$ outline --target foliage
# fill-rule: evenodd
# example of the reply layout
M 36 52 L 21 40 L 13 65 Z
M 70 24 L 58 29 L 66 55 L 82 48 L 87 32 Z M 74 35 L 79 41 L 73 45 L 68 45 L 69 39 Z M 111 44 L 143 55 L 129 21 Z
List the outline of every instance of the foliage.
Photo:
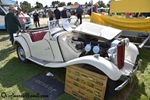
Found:
M 88 4 L 86 1 L 84 5 L 85 5 L 85 8 L 87 8 Z
M 48 8 L 48 5 L 47 5 L 43 8 Z
M 74 5 L 78 5 L 80 3 L 76 2 L 75 1 Z
M 106 4 L 108 8 L 109 7 L 110 7 L 111 0 Z
M 52 1 L 52 6 L 54 7 L 58 5 L 59 5 L 60 1 Z
M 98 0 L 99 7 L 104 7 L 105 9 L 106 6 L 104 2 L 99 0 L 99 2 Z
M 71 2 L 69 2 L 68 1 L 67 6 L 73 5 Z
M 43 8 L 43 4 L 42 4 L 38 2 L 36 2 L 36 6 L 35 7 L 36 9 L 40 9 Z
M 58 5 L 58 7 L 61 7 L 66 6 L 66 3 L 64 2 L 60 2 Z
M 87 2 L 87 6 L 91 6 L 92 4 L 90 1 L 88 4 Z
M 32 9 L 31 8 L 31 4 L 26 1 L 22 1 L 24 2 L 20 2 L 20 7 L 22 8 L 23 12 L 27 13 L 31 11 Z
M 24 2 L 20 2 L 20 6 L 23 10 L 23 12 L 28 13 L 36 9 L 48 8 L 48 5 L 47 5 L 44 7 L 42 3 L 39 3 L 38 1 L 34 4 L 36 5 L 31 7 L 31 4 L 26 1 L 22 1 Z M 52 4 L 51 4 L 54 8 L 56 6 L 61 7 L 66 6 L 66 3 L 64 2 L 56 1 L 52 1 Z M 100 8 L 101 7 L 106 7 L 105 3 L 104 2 L 99 0 L 98 3 Z M 90 6 L 93 4 L 90 2 L 85 2 L 85 6 L 88 7 L 86 6 Z M 74 4 L 72 3 L 70 1 L 69 3 L 68 1 L 67 6 L 72 5 Z M 73 3 L 75 4 L 76 5 L 80 3 L 77 2 Z

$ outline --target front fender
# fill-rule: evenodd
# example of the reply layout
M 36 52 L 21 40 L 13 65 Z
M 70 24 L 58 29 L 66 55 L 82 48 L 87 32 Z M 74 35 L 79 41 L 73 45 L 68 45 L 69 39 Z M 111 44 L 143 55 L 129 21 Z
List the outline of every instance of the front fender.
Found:
M 68 65 L 79 64 L 88 64 L 93 66 L 105 73 L 109 78 L 113 80 L 117 80 L 121 77 L 122 73 L 121 72 L 117 67 L 116 65 L 115 65 L 111 62 L 107 60 L 102 57 L 98 56 L 100 57 L 97 58 L 92 55 L 88 56 L 85 56 L 78 58 L 62 63 L 49 63 L 44 66 L 49 67 L 56 68 L 63 67 L 67 67 Z
M 20 36 L 21 37 L 16 37 L 14 40 L 14 45 L 12 46 L 16 47 L 18 43 L 22 46 L 25 52 L 26 56 L 26 58 L 30 57 L 31 53 L 30 53 L 28 44 L 27 43 L 24 38 Z

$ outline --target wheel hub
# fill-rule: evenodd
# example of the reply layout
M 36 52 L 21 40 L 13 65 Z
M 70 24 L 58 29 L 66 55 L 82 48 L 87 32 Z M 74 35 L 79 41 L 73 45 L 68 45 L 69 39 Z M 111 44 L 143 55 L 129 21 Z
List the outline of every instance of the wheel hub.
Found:
M 25 53 L 22 47 L 19 47 L 18 50 L 18 54 L 20 59 L 23 61 L 27 58 L 25 58 Z

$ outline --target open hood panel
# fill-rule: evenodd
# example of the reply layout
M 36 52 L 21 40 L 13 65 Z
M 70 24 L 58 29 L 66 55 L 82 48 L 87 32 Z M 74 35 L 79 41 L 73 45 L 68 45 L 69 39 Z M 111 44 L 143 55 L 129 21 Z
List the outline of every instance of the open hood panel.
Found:
M 104 38 L 108 40 L 111 40 L 121 35 L 122 31 L 122 30 L 117 29 L 110 27 L 96 24 L 88 22 L 84 22 L 84 23 L 78 26 L 75 30 L 75 32 L 80 32 L 80 33 L 89 35 L 94 36 L 100 37 Z

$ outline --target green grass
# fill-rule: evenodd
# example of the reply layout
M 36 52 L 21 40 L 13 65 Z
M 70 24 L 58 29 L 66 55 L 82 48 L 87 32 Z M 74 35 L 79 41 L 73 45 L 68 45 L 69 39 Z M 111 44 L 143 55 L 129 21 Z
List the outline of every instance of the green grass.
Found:
M 82 18 L 85 19 L 90 19 L 90 16 L 84 16 L 83 14 Z
M 36 93 L 22 85 L 23 82 L 36 75 L 40 73 L 46 74 L 44 73 L 48 72 L 52 72 L 54 74 L 54 78 L 64 83 L 65 79 L 65 69 L 63 68 L 56 69 L 46 68 L 43 67 L 38 65 L 31 62 L 27 63 L 22 63 L 17 57 L 15 50 L 12 50 L 11 45 L 9 40 L 9 36 L 6 31 L 0 31 L 0 100 L 28 100 L 28 98 L 5 98 L 5 99 L 1 97 L 1 93 L 4 92 L 5 92 L 10 95 L 13 93 L 17 94 L 15 95 L 20 95 L 25 93 L 36 94 Z M 132 83 L 119 92 L 115 92 L 111 98 L 108 100 L 149 100 L 150 98 L 150 58 L 149 53 L 150 55 L 150 50 L 140 50 L 140 52 L 139 59 L 140 57 L 143 61 L 141 66 L 135 78 Z M 65 93 L 56 99 L 59 100 L 76 100 L 75 98 L 70 95 L 66 93 Z M 41 98 L 30 98 L 30 100 L 44 100 Z

